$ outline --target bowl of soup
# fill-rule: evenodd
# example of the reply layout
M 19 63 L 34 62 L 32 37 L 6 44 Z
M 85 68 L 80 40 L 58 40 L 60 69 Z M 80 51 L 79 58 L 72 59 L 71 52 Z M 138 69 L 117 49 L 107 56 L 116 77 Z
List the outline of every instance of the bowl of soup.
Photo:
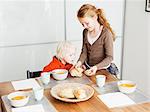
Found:
M 125 80 L 120 80 L 122 81 L 118 81 L 118 87 L 120 91 L 120 92 L 125 93 L 129 94 L 127 93 L 133 93 L 136 89 L 136 85 L 133 81 Z
M 21 107 L 27 104 L 29 100 L 29 94 L 27 92 L 21 91 L 16 91 L 18 92 L 13 92 L 8 95 L 7 97 L 10 102 L 11 105 L 15 107 Z
M 54 79 L 59 80 L 63 80 L 67 78 L 68 74 L 68 70 L 64 69 L 56 69 L 52 71 L 52 75 Z

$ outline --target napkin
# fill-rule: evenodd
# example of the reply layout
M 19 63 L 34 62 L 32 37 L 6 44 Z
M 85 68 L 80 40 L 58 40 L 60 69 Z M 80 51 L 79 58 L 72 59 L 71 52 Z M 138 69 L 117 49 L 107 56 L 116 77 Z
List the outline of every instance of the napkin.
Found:
M 21 90 L 26 89 L 30 89 L 34 87 L 38 87 L 36 88 L 40 87 L 40 86 L 35 79 L 27 79 L 25 80 L 13 81 L 11 82 L 15 90 Z
M 120 92 L 116 92 L 114 93 L 109 93 L 101 95 L 98 95 L 98 99 L 99 97 L 101 101 L 110 108 L 118 107 L 121 106 L 125 106 L 133 104 L 134 104 L 136 103 L 132 100 L 126 95 Z
M 16 108 L 12 108 L 12 112 L 44 112 L 44 110 L 42 104 L 38 104 L 36 105 L 28 106 Z

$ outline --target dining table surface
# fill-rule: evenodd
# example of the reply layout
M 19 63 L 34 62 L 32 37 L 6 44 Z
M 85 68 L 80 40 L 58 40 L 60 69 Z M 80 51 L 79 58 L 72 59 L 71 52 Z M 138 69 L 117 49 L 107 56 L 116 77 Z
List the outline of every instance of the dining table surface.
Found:
M 46 88 L 45 90 L 44 88 L 44 95 L 48 100 L 55 108 L 57 112 L 150 112 L 150 102 L 141 103 L 135 104 L 129 106 L 125 106 L 112 108 L 108 108 L 97 96 L 101 94 L 99 93 L 94 89 L 94 94 L 89 100 L 81 102 L 71 103 L 60 101 L 52 97 L 50 92 L 50 88 Z M 96 77 L 94 77 L 98 74 L 102 74 L 106 76 L 106 83 L 109 82 L 117 81 L 120 79 L 118 79 L 105 70 L 99 70 L 101 71 L 97 71 L 96 75 L 88 77 L 91 81 L 91 83 L 87 85 L 90 85 L 88 86 L 95 84 L 96 82 Z M 11 81 L 7 81 L 9 82 L 1 82 L 0 85 L 0 96 L 7 95 L 10 93 L 15 91 L 11 83 Z M 0 98 L 0 112 L 8 112 L 6 108 L 7 108 L 4 104 L 2 100 L 2 98 Z M 30 89 L 29 91 L 31 91 Z

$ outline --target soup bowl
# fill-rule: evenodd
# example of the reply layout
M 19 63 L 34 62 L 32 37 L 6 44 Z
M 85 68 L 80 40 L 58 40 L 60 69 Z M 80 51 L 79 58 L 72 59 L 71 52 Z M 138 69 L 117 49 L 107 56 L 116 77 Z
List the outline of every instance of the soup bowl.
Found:
M 120 80 L 122 81 L 118 81 L 118 87 L 120 91 L 120 92 L 125 93 L 129 94 L 127 93 L 133 93 L 136 89 L 136 85 L 133 81 L 125 80 Z
M 52 75 L 54 79 L 59 80 L 63 80 L 67 78 L 68 74 L 68 70 L 64 69 L 56 69 L 52 71 Z
M 26 92 L 20 91 L 16 91 L 18 92 L 13 92 L 8 95 L 7 97 L 10 102 L 11 105 L 15 107 L 19 107 L 23 106 L 27 104 L 29 100 L 29 94 Z

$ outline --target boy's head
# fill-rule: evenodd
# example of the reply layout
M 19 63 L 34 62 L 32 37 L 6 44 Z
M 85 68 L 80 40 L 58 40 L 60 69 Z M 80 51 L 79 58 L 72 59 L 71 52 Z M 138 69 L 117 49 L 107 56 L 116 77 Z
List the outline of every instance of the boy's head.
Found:
M 68 63 L 72 63 L 71 64 L 74 62 L 75 58 L 76 50 L 75 46 L 70 43 L 71 42 L 64 41 L 62 42 L 61 42 L 58 44 L 56 52 L 57 54 L 56 53 L 57 58 L 58 58 Z

